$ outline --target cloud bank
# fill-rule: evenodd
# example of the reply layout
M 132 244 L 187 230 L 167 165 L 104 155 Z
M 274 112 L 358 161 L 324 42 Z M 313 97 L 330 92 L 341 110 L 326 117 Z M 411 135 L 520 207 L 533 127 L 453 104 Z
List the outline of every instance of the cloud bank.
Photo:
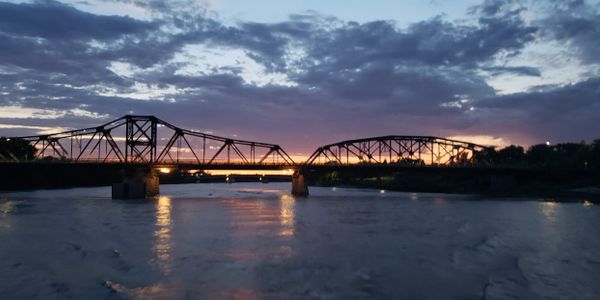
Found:
M 344 139 L 387 134 L 420 134 L 450 136 L 467 136 L 529 144 L 549 140 L 558 142 L 600 138 L 600 43 L 600 10 L 597 4 L 572 1 L 549 2 L 529 7 L 514 1 L 486 1 L 469 9 L 463 20 L 450 20 L 440 16 L 403 26 L 388 20 L 360 23 L 312 12 L 293 14 L 284 22 L 271 23 L 239 22 L 226 24 L 199 4 L 167 1 L 117 1 L 146 12 L 149 18 L 100 14 L 84 8 L 54 1 L 35 1 L 24 3 L 0 3 L 0 123 L 16 125 L 1 131 L 6 135 L 32 133 L 32 128 L 92 126 L 127 113 L 156 115 L 181 126 L 252 139 L 279 143 L 293 152 L 308 153 L 316 146 Z M 200 9 L 186 9 L 195 5 Z

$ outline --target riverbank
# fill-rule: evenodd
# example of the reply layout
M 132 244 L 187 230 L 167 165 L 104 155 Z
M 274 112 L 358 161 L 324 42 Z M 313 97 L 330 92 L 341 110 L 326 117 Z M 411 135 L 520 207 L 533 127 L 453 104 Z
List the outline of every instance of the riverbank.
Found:
M 310 181 L 311 185 L 330 187 L 349 187 L 408 192 L 460 194 L 476 194 L 494 197 L 533 197 L 564 202 L 579 201 L 584 201 L 600 202 L 600 175 L 593 173 L 581 174 L 566 172 L 558 172 L 540 176 L 476 176 L 469 174 L 461 176 L 451 176 L 431 174 L 407 174 L 401 173 L 385 176 L 357 177 L 349 177 L 338 173 L 314 178 Z

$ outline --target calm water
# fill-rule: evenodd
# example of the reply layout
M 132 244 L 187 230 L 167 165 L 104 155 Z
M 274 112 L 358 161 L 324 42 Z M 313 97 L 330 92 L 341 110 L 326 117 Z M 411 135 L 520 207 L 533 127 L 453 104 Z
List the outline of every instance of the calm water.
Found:
M 475 196 L 399 193 L 349 189 L 313 188 L 308 199 L 295 199 L 289 195 L 290 183 L 252 184 L 231 184 L 162 185 L 162 197 L 155 200 L 136 202 L 110 200 L 110 188 L 89 188 L 0 194 L 0 298 L 79 299 L 150 298 L 235 299 L 590 299 L 600 299 L 600 206 L 587 203 L 548 203 L 533 201 L 489 201 Z

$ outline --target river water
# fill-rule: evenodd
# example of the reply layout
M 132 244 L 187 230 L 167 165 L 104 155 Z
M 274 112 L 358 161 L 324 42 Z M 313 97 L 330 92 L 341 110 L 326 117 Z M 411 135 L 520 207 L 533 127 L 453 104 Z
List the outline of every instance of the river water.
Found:
M 160 198 L 144 201 L 110 200 L 110 188 L 85 188 L 0 194 L 0 299 L 159 299 L 168 298 L 213 299 L 600 299 L 600 206 L 588 202 L 572 203 L 541 202 L 536 199 L 487 199 L 480 196 L 410 193 L 339 188 L 311 188 L 311 197 L 296 200 L 289 195 L 290 183 L 205 184 L 162 185 Z

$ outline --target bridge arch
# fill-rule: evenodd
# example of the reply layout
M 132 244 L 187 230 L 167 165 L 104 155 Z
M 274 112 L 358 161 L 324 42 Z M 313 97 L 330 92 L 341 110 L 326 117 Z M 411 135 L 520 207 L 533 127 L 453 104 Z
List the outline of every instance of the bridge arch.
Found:
M 484 150 L 493 148 L 473 143 L 433 136 L 404 136 L 388 135 L 368 138 L 349 140 L 322 146 L 315 150 L 305 163 L 307 165 L 317 165 L 321 164 L 340 165 L 365 164 L 390 164 L 413 165 L 471 165 L 477 163 L 477 154 Z

